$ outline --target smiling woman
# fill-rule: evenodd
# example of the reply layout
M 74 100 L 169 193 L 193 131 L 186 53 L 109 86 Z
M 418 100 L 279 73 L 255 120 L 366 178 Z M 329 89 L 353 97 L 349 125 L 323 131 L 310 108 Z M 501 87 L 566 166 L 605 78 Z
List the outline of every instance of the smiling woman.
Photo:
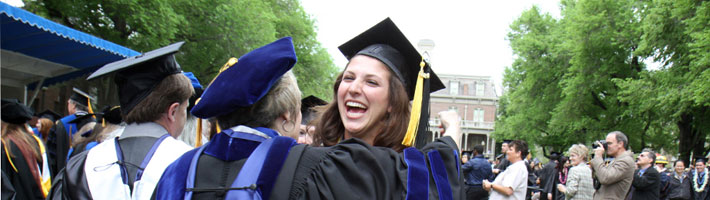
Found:
M 343 140 L 351 138 L 358 138 L 371 145 L 375 146 L 388 147 L 400 152 L 407 146 L 402 141 L 411 125 L 407 123 L 410 119 L 410 100 L 414 100 L 416 83 L 422 64 L 428 64 L 423 62 L 419 54 L 394 24 L 382 23 L 340 46 L 340 50 L 350 61 L 344 70 L 338 77 L 334 85 L 334 102 L 326 106 L 317 125 L 316 144 L 322 144 L 326 146 L 332 146 Z M 431 92 L 441 89 L 443 85 L 435 74 L 431 71 Z M 390 23 L 390 19 L 385 20 Z
M 371 145 L 389 147 L 399 151 L 405 148 L 401 143 L 407 129 L 407 124 L 402 122 L 410 116 L 409 101 L 403 85 L 386 65 L 379 60 L 369 56 L 359 55 L 352 58 L 346 69 L 337 79 L 334 87 L 336 96 L 335 101 L 328 105 L 317 128 L 317 140 L 327 146 L 336 145 L 341 139 L 359 138 Z

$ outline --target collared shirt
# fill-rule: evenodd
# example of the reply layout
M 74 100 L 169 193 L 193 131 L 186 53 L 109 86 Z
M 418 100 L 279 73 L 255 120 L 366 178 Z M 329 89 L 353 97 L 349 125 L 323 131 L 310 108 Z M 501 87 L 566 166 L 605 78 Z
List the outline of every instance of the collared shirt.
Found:
M 514 163 L 508 167 L 505 171 L 498 175 L 493 183 L 505 187 L 509 187 L 513 189 L 513 194 L 509 196 L 506 196 L 492 189 L 490 195 L 490 199 L 518 200 L 524 200 L 527 189 L 527 185 L 528 173 L 527 168 L 524 163 L 525 162 L 521 160 Z
M 648 168 L 649 167 L 642 169 L 639 170 L 639 176 L 642 176 Z
M 482 184 L 482 179 L 492 180 L 492 169 L 489 162 L 481 155 L 477 155 L 472 159 L 470 160 L 461 167 L 465 175 L 466 180 L 466 184 L 470 185 L 479 186 Z

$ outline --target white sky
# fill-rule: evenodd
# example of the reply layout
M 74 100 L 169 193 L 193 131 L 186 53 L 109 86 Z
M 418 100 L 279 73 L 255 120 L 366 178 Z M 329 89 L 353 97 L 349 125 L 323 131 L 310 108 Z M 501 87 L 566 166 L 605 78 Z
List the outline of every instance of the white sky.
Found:
M 16 7 L 20 7 L 24 6 L 24 2 L 23 4 L 22 0 L 0 0 L 0 2 L 3 2 L 12 6 Z
M 491 76 L 497 87 L 496 91 L 500 91 L 504 69 L 512 64 L 513 60 L 512 51 L 505 37 L 509 30 L 509 26 L 525 10 L 537 4 L 543 12 L 549 12 L 554 18 L 559 18 L 559 0 L 438 0 L 434 1 L 410 0 L 362 0 L 354 1 L 332 0 L 301 0 L 304 8 L 316 21 L 318 39 L 331 55 L 336 65 L 342 69 L 347 62 L 337 48 L 341 44 L 347 41 L 387 17 L 391 18 L 404 33 L 415 47 L 421 39 L 431 39 L 436 43 L 431 55 L 432 67 L 437 74 L 453 74 L 487 76 Z

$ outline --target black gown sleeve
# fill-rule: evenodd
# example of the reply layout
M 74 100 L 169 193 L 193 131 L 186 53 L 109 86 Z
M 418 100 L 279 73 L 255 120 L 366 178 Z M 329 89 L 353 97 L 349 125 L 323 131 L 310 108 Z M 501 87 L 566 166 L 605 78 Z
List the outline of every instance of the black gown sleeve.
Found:
M 0 186 L 2 187 L 1 196 L 0 194 L 2 200 L 13 200 L 16 198 L 15 195 L 16 193 L 14 187 L 11 182 L 7 176 L 4 171 L 1 172 L 2 176 L 2 181 Z
M 71 158 L 68 162 L 66 168 L 60 170 L 54 179 L 51 188 L 47 197 L 48 200 L 53 200 L 68 199 L 77 200 L 92 199 L 84 171 L 84 165 L 88 152 L 87 150 Z
M 54 127 L 54 131 L 50 132 L 47 142 L 48 159 L 50 167 L 50 173 L 54 178 L 60 170 L 65 167 L 66 163 L 67 154 L 70 147 L 71 142 L 69 137 L 66 132 L 66 129 L 59 119 Z
M 44 195 L 38 185 L 23 154 L 15 143 L 8 139 L 3 143 L 1 155 L 2 157 L 2 170 L 11 184 L 14 188 L 15 196 L 16 199 L 43 199 Z M 6 147 L 10 151 L 6 153 Z
M 389 148 L 371 146 L 358 139 L 349 139 L 331 147 L 308 147 L 296 146 L 290 151 L 273 191 L 271 195 L 272 199 L 405 199 L 407 193 L 408 167 L 402 153 L 398 153 Z M 463 199 L 463 177 L 460 173 L 457 147 L 450 137 L 443 137 L 421 149 L 431 173 L 431 156 L 439 158 L 443 164 L 441 169 L 445 171 L 449 186 L 454 199 Z M 433 176 L 429 176 L 429 198 L 439 198 L 438 189 Z M 283 184 L 288 181 L 292 184 Z

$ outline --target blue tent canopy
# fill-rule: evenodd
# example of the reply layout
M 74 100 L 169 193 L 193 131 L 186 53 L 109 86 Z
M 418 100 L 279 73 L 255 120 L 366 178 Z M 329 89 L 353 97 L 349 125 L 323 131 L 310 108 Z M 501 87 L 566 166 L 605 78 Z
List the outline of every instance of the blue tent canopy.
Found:
M 94 71 L 105 64 L 128 57 L 139 55 L 140 53 L 130 49 L 54 22 L 19 8 L 0 2 L 0 35 L 2 78 L 2 86 L 25 87 L 32 89 L 42 80 L 42 86 L 46 86 L 75 78 Z

